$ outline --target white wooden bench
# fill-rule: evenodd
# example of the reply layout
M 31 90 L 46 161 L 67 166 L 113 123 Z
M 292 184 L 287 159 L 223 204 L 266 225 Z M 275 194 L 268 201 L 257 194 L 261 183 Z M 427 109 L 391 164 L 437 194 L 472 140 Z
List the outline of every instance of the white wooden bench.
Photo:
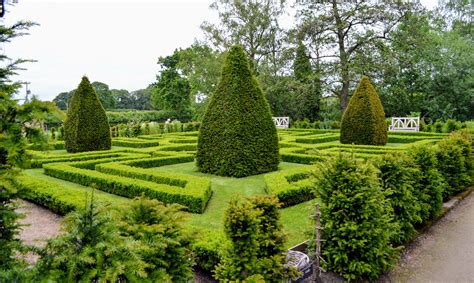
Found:
M 419 132 L 420 117 L 392 117 L 391 125 L 389 127 L 389 131 L 412 131 Z
M 275 124 L 276 128 L 289 128 L 289 117 L 272 117 Z

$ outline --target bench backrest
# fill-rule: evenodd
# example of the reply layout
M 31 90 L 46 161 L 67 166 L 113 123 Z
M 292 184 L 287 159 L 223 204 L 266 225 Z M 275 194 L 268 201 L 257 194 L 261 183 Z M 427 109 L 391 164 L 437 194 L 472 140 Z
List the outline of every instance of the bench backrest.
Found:
M 420 117 L 392 117 L 391 126 L 390 124 L 389 131 L 419 131 L 419 129 Z
M 289 117 L 272 117 L 275 124 L 276 128 L 289 128 Z

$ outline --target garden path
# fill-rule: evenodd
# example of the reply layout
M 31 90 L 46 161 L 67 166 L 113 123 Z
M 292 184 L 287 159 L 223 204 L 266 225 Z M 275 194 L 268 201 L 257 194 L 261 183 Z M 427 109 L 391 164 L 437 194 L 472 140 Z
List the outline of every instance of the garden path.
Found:
M 474 193 L 471 193 L 441 219 L 410 244 L 404 252 L 397 266 L 384 278 L 380 281 L 387 282 L 474 282 Z

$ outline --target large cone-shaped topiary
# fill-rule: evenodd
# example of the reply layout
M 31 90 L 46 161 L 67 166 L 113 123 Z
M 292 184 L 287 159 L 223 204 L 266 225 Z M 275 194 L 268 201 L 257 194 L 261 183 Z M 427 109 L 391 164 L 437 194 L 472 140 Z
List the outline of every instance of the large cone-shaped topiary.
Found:
M 66 119 L 64 123 L 65 137 L 65 147 L 68 152 L 79 152 L 99 150 L 107 150 L 111 148 L 111 142 L 110 129 L 105 111 L 95 91 L 91 85 L 87 77 L 84 77 L 72 96 Z
M 371 84 L 368 78 L 364 76 L 358 86 L 351 98 L 342 118 L 340 137 L 341 143 L 348 144 L 352 143 L 366 145 L 385 145 L 387 142 L 387 125 L 385 121 L 385 113 L 381 102 L 374 88 Z
M 269 172 L 277 170 L 279 162 L 278 143 L 278 137 L 272 118 L 269 105 L 257 81 L 253 76 L 250 70 L 248 60 L 241 46 L 233 46 L 228 52 L 223 68 L 221 79 L 215 92 L 211 97 L 200 128 L 197 151 L 197 166 L 201 172 L 224 176 L 241 177 Z

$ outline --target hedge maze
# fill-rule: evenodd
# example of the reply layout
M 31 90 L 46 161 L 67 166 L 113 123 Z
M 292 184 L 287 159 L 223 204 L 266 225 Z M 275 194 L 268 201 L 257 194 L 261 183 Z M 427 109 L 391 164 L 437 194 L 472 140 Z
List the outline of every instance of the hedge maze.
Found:
M 112 142 L 113 146 L 112 150 L 84 152 L 72 154 L 66 153 L 60 141 L 52 144 L 49 151 L 29 150 L 33 158 L 30 165 L 32 169 L 26 170 L 24 175 L 17 179 L 18 186 L 27 191 L 27 198 L 64 214 L 81 205 L 84 200 L 84 194 L 94 188 L 96 200 L 118 202 L 143 195 L 168 203 L 176 203 L 184 206 L 188 212 L 200 214 L 205 213 L 207 204 L 212 196 L 211 175 L 198 176 L 174 172 L 161 171 L 159 167 L 177 164 L 194 162 L 198 132 L 178 133 L 140 136 L 136 138 L 115 138 Z M 339 144 L 339 131 L 329 130 L 297 129 L 279 130 L 280 159 L 284 162 L 310 165 L 345 152 L 364 159 L 387 153 L 404 151 L 409 147 L 416 144 L 432 144 L 442 139 L 446 134 L 420 133 L 395 133 L 388 136 L 389 143 L 385 146 Z M 283 207 L 289 207 L 313 198 L 310 175 L 311 171 L 318 170 L 313 166 L 303 166 L 269 173 L 263 175 L 265 186 L 264 191 L 269 194 L 275 194 L 281 202 Z M 69 183 L 54 183 L 58 178 Z M 37 176 L 50 178 L 38 181 Z

